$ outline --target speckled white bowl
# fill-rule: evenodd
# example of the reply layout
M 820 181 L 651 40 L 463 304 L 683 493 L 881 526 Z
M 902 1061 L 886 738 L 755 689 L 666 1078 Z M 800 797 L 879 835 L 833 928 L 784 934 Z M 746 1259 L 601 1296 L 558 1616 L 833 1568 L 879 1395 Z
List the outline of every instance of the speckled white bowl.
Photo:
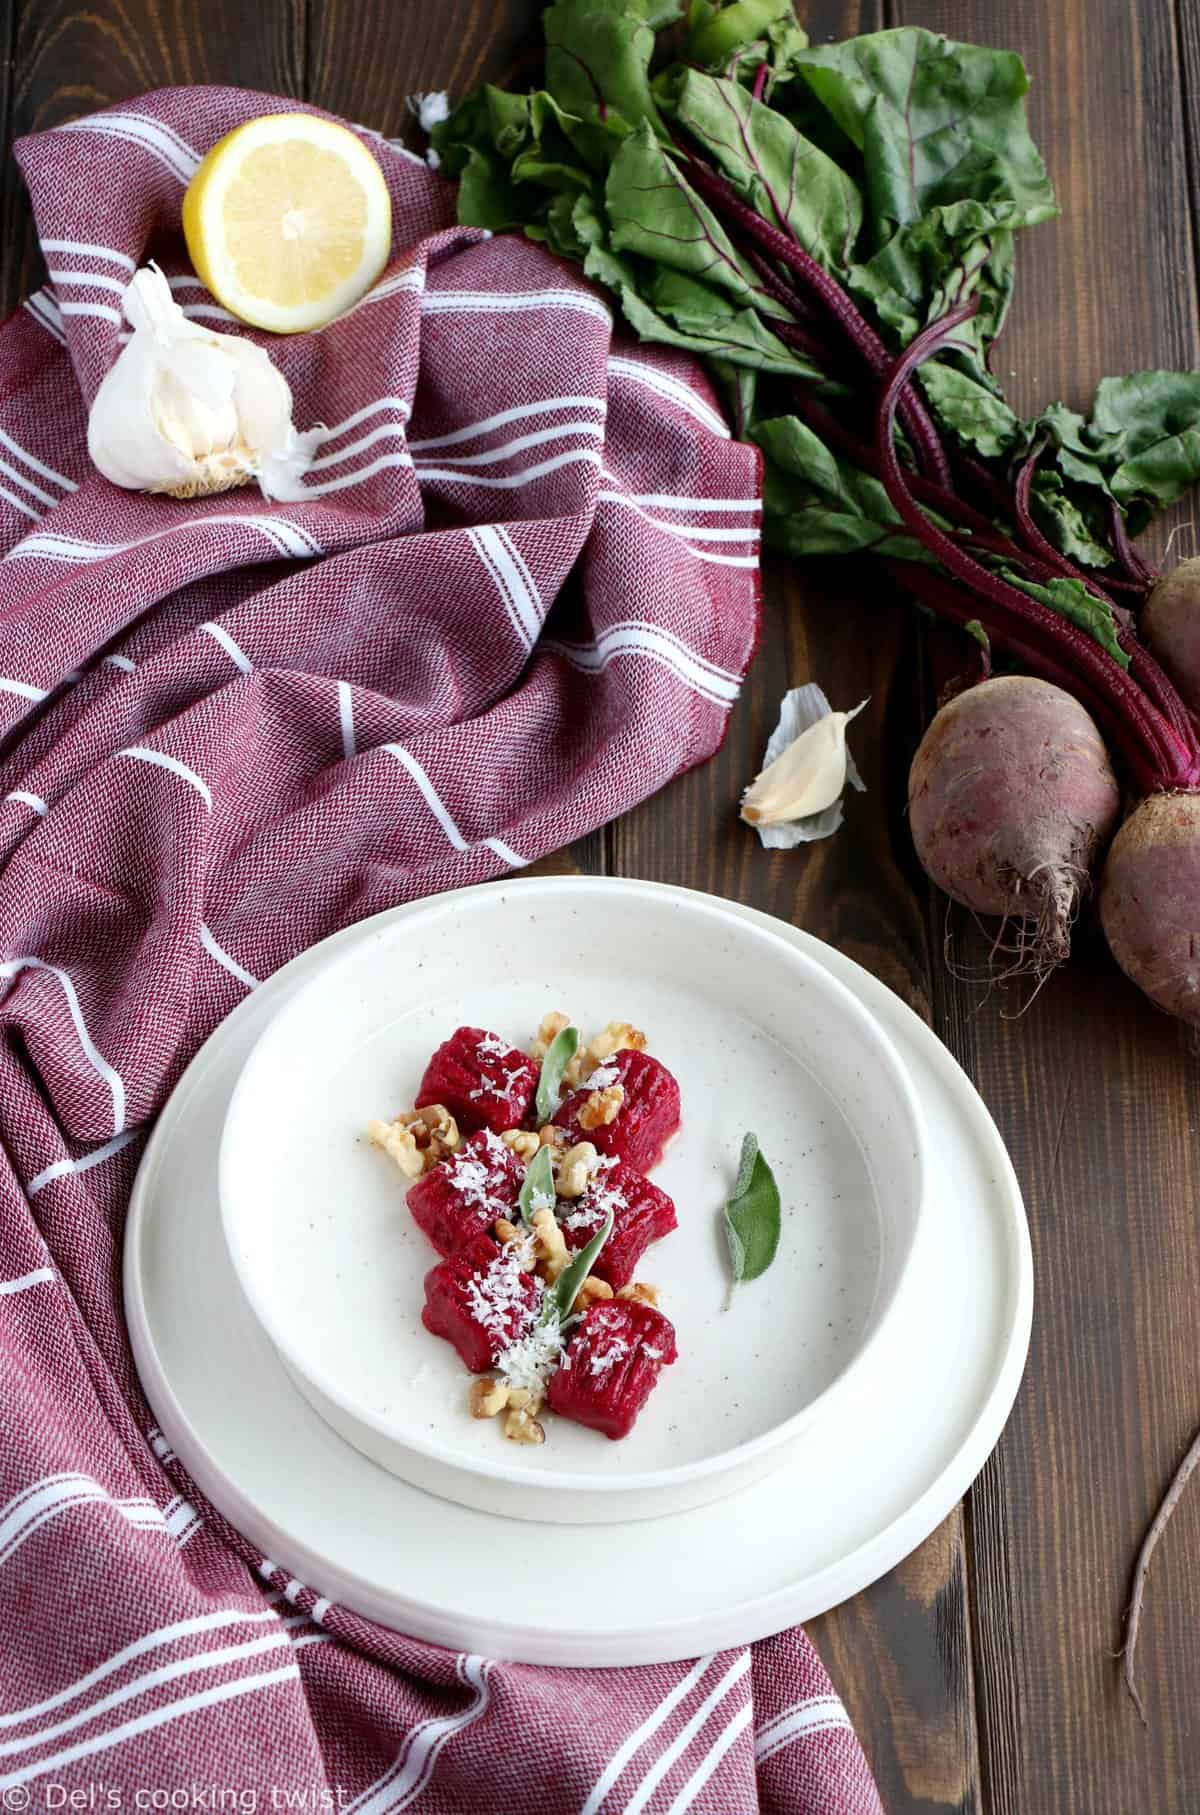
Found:
M 436 1494 L 506 1516 L 585 1522 L 656 1516 L 716 1499 L 775 1467 L 814 1417 L 851 1404 L 881 1330 L 896 1311 L 922 1210 L 924 1136 L 921 1113 L 891 1042 L 845 987 L 783 940 L 705 898 L 666 898 L 632 881 L 582 878 L 525 882 L 438 902 L 350 947 L 284 1006 L 253 1049 L 230 1104 L 219 1160 L 224 1231 L 246 1297 L 302 1393 L 336 1431 L 386 1469 Z M 641 1263 L 678 1331 L 680 1360 L 665 1372 L 631 1436 L 618 1444 L 552 1416 L 543 1447 L 506 1444 L 497 1423 L 473 1421 L 465 1409 L 469 1381 L 452 1349 L 422 1328 L 423 1276 L 437 1258 L 406 1212 L 403 1177 L 364 1139 L 365 1122 L 409 1105 L 430 1052 L 459 1023 L 485 1026 L 522 1045 L 548 1009 L 564 1009 L 588 1032 L 615 1018 L 634 1021 L 682 1085 L 684 1127 L 655 1176 L 676 1201 L 680 1227 Z M 719 1211 L 733 1184 L 743 1132 L 753 1128 L 780 1184 L 785 1216 L 777 1259 L 761 1280 L 738 1287 L 727 1310 L 729 1271 Z

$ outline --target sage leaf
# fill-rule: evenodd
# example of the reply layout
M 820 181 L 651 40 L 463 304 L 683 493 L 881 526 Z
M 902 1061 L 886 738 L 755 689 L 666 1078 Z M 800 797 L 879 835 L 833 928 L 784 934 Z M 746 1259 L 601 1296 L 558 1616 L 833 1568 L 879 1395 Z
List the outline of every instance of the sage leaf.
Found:
M 549 1047 L 542 1062 L 535 1102 L 536 1112 L 539 1124 L 549 1121 L 558 1108 L 563 1074 L 578 1049 L 580 1038 L 579 1030 L 572 1025 L 560 1031 Z
M 781 1233 L 781 1204 L 778 1189 L 770 1168 L 759 1148 L 757 1137 L 752 1131 L 744 1136 L 734 1193 L 724 1206 L 723 1215 L 734 1285 L 761 1277 L 775 1257 Z
M 557 1202 L 553 1169 L 552 1150 L 548 1147 L 541 1147 L 528 1165 L 518 1198 L 518 1207 L 523 1222 L 531 1227 L 533 1215 L 537 1210 L 554 1207 Z
M 545 1297 L 547 1306 L 554 1306 L 553 1312 L 561 1321 L 567 1318 L 579 1290 L 609 1237 L 614 1225 L 614 1211 L 610 1209 L 600 1230 L 576 1256 L 547 1290 Z

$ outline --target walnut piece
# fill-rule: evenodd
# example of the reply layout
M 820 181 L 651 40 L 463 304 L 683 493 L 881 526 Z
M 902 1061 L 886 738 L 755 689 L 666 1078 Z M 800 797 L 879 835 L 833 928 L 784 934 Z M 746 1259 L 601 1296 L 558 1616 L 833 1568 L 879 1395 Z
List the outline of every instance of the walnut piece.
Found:
M 573 1312 L 582 1313 L 594 1302 L 602 1300 L 611 1300 L 614 1296 L 613 1290 L 610 1284 L 592 1275 L 588 1275 L 583 1282 L 571 1308 Z
M 529 1230 L 516 1225 L 504 1218 L 498 1218 L 494 1226 L 496 1239 L 504 1247 L 516 1245 L 520 1251 L 517 1256 L 519 1266 L 522 1271 L 532 1271 L 535 1265 L 534 1242 Z
M 647 1044 L 646 1035 L 627 1022 L 611 1022 L 591 1040 L 587 1050 L 593 1062 L 597 1066 L 621 1050 L 644 1051 Z
M 553 1123 L 549 1123 L 542 1126 L 539 1131 L 539 1141 L 542 1146 L 550 1146 L 557 1149 L 562 1149 L 567 1143 L 568 1138 L 565 1129 Z
M 634 1282 L 620 1289 L 617 1294 L 618 1299 L 630 1300 L 647 1304 L 653 1307 L 657 1307 L 660 1295 L 659 1288 L 651 1284 L 639 1282 Z
M 548 1283 L 553 1283 L 569 1264 L 571 1256 L 566 1244 L 565 1237 L 552 1209 L 544 1208 L 533 1212 L 532 1225 L 534 1233 L 534 1250 L 540 1274 Z
M 565 1198 L 577 1198 L 583 1195 L 599 1164 L 599 1153 L 591 1142 L 578 1142 L 557 1156 L 556 1185 L 558 1196 Z
M 403 1117 L 389 1123 L 374 1119 L 367 1124 L 367 1133 L 371 1144 L 385 1152 L 409 1179 L 419 1178 L 425 1170 L 426 1155 L 419 1147 L 413 1133 Z
M 475 1381 L 470 1390 L 469 1401 L 471 1416 L 477 1419 L 493 1418 L 509 1404 L 510 1390 L 504 1383 L 485 1377 Z
M 521 1159 L 527 1162 L 536 1154 L 541 1143 L 538 1134 L 517 1129 L 511 1129 L 503 1132 L 499 1138 Z
M 549 1048 L 558 1034 L 570 1024 L 568 1015 L 557 1012 L 551 1012 L 543 1017 L 531 1047 L 531 1055 L 539 1061 L 544 1059 Z
M 591 1092 L 578 1112 L 578 1123 L 582 1129 L 590 1131 L 600 1127 L 610 1125 L 616 1118 L 623 1104 L 625 1094 L 623 1085 L 618 1083 Z
M 371 1143 L 385 1151 L 408 1177 L 416 1179 L 461 1145 L 461 1138 L 455 1119 L 443 1105 L 438 1104 L 402 1114 L 388 1123 L 377 1120 L 369 1122 L 367 1132 Z
M 544 1428 L 533 1415 L 532 1409 L 525 1407 L 516 1407 L 508 1410 L 505 1417 L 504 1434 L 506 1438 L 517 1443 L 530 1444 L 539 1444 L 544 1443 L 546 1435 Z

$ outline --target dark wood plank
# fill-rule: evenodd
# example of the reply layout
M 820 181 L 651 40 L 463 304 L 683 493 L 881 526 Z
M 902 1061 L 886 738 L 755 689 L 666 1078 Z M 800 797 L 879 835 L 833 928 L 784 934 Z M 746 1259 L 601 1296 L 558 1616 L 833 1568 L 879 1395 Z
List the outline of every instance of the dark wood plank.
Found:
M 721 754 L 609 829 L 612 866 L 619 873 L 680 883 L 747 902 L 801 926 L 836 945 L 877 974 L 923 1014 L 930 1012 L 925 892 L 903 825 L 904 777 L 920 727 L 919 654 L 914 626 L 878 584 L 838 562 L 798 571 L 770 558 L 765 569 L 763 641 Z M 874 1589 L 809 1626 L 850 1711 L 878 1778 L 885 1806 L 891 1812 L 979 1808 L 962 1517 L 958 1512 L 906 1564 Z M 870 695 L 869 725 L 853 741 L 869 792 L 850 801 L 846 824 L 835 838 L 805 851 L 767 853 L 735 815 L 740 792 L 757 768 L 785 689 L 816 678 L 835 702 L 848 706 Z M 879 27 L 883 13 L 869 4 L 820 4 L 800 10 L 815 42 Z
M 423 148 L 407 98 L 432 90 L 447 90 L 453 96 L 465 95 L 484 81 L 506 82 L 520 63 L 535 77 L 539 64 L 541 0 L 437 0 L 437 4 L 362 4 L 360 0 L 331 0 L 313 9 L 310 23 L 309 98 Z
M 6 50 L 3 78 L 11 87 L 12 103 L 4 142 L 167 84 L 227 83 L 297 96 L 303 92 L 306 0 L 266 0 L 247 8 L 233 0 L 214 0 L 202 8 L 184 0 L 98 0 L 84 8 L 63 0 L 7 0 L 0 15 Z M 2 304 L 5 313 L 43 279 L 26 193 L 12 158 L 6 158 L 0 194 L 0 242 L 4 246 Z
M 1119 977 L 1094 926 L 1082 926 L 1070 970 L 1053 979 L 1024 1015 L 1018 993 L 985 995 L 935 972 L 935 1025 L 974 1077 L 1000 1125 L 1025 1186 L 1033 1235 L 1038 1296 L 1030 1368 L 1011 1426 L 969 1499 L 971 1594 L 984 1806 L 996 1815 L 1120 1815 L 1137 1808 L 1173 1815 L 1200 1805 L 1200 1758 L 1194 1742 L 1194 1684 L 1200 1665 L 1195 1560 L 1200 1542 L 1200 1505 L 1186 1505 L 1155 1568 L 1141 1667 L 1153 1723 L 1145 1734 L 1118 1689 L 1114 1664 L 1132 1554 L 1158 1494 L 1200 1412 L 1200 1267 L 1195 1238 L 1198 1076 L 1184 1038 Z M 1176 41 L 1170 8 L 1148 0 L 1061 0 L 1051 8 L 1030 0 L 902 0 L 905 19 L 1021 50 L 1035 78 L 1030 111 L 1063 207 L 1063 220 L 1027 236 L 1001 363 L 1024 407 L 1060 396 L 1083 403 L 1100 375 L 1156 365 L 1197 365 L 1196 306 Z M 980 960 L 984 945 L 957 915 L 951 922 L 959 958 Z M 945 904 L 931 901 L 931 925 L 941 935 Z M 1195 5 L 1181 10 L 1196 37 Z

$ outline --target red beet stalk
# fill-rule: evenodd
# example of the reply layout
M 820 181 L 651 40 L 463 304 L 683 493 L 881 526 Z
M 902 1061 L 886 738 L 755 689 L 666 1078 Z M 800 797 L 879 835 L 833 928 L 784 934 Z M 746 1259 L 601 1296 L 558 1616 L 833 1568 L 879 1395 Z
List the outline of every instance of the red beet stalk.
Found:
M 771 225 L 746 204 L 723 177 L 682 147 L 687 177 L 718 213 L 746 237 L 791 271 L 819 297 L 875 376 L 881 376 L 891 365 L 891 356 L 885 344 L 838 283 L 792 236 Z M 953 482 L 950 467 L 935 424 L 912 386 L 907 385 L 899 402 L 899 415 L 922 468 L 932 478 L 949 488 Z
M 1137 680 L 1085 632 L 983 565 L 960 544 L 930 520 L 917 501 L 896 452 L 895 431 L 900 391 L 923 361 L 939 350 L 978 304 L 973 298 L 918 335 L 894 364 L 883 391 L 878 410 L 876 448 L 881 480 L 901 520 L 948 573 L 964 584 L 974 598 L 952 604 L 943 582 L 935 575 L 936 586 L 922 585 L 923 596 L 961 623 L 977 617 L 992 640 L 1042 676 L 1085 698 L 1143 793 L 1159 790 L 1200 791 L 1200 743 L 1180 701 L 1168 719 Z M 1164 699 L 1174 695 L 1166 677 L 1155 675 L 1155 688 Z

